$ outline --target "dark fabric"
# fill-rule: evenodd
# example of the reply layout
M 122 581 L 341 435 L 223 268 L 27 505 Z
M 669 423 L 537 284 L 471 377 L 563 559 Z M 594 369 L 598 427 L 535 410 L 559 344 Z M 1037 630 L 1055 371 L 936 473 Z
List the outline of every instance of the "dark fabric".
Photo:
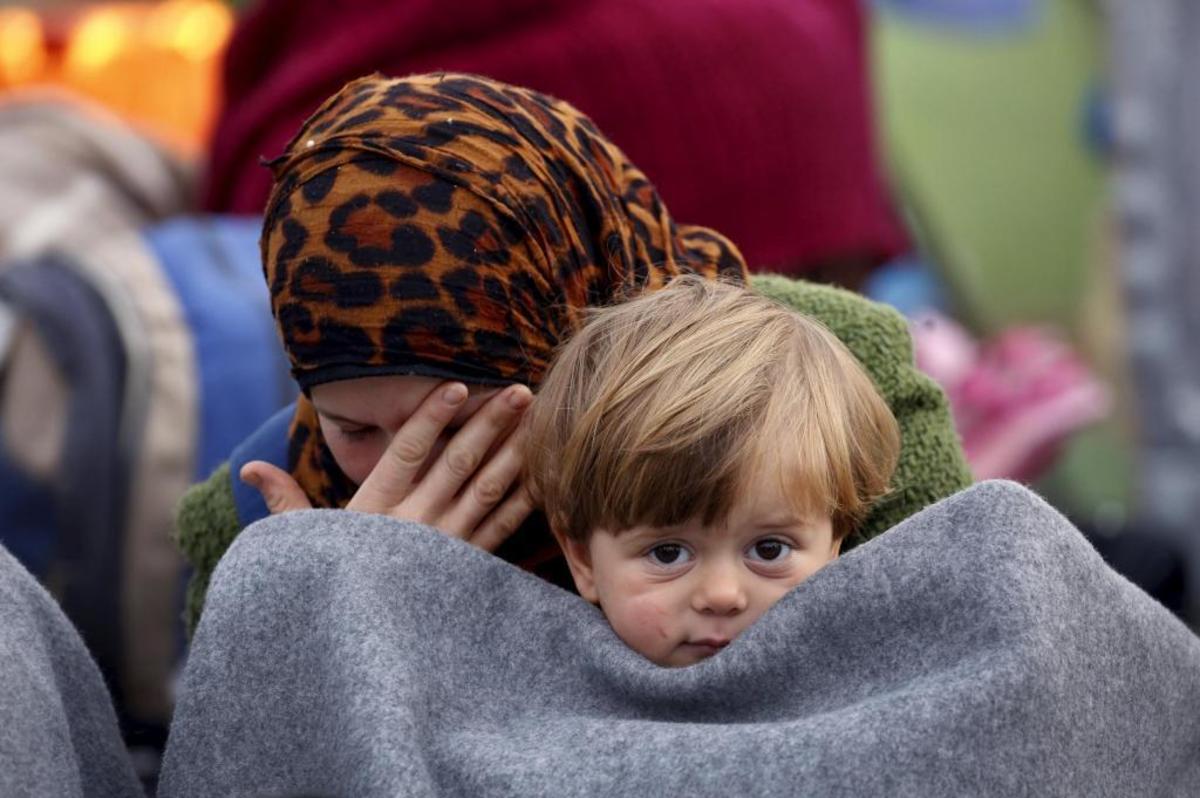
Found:
M 0 519 L 4 520 L 0 532 L 0 545 L 7 547 L 12 555 L 35 575 L 44 578 L 50 570 L 59 536 L 56 520 L 56 505 L 57 493 L 51 480 L 38 477 L 28 472 L 12 455 L 4 435 L 0 431 Z
M 1195 605 L 1195 587 L 1189 578 L 1187 557 L 1182 546 L 1154 531 L 1136 527 L 1129 527 L 1116 530 L 1107 529 L 1102 534 L 1093 527 L 1081 524 L 1081 530 L 1108 564 L 1158 601 L 1166 608 L 1184 620 Z
M 273 309 L 295 376 L 302 386 L 369 375 L 424 374 L 487 384 L 522 383 L 536 386 L 557 345 L 582 323 L 585 308 L 665 285 L 672 276 L 686 272 L 743 281 L 748 277 L 739 251 L 716 231 L 675 223 L 649 181 L 584 115 L 565 103 L 528 90 L 469 75 L 441 73 L 401 79 L 365 78 L 346 85 L 308 120 L 273 165 L 276 182 L 263 219 L 262 256 Z M 291 432 L 290 470 L 316 507 L 344 507 L 357 487 L 343 474 L 325 444 L 315 410 L 304 395 L 299 398 Z M 554 550 L 548 535 L 538 533 L 535 560 Z
M 262 521 L 241 534 L 217 569 L 188 663 L 164 762 L 160 798 L 219 795 L 490 796 L 692 795 L 732 796 L 1194 796 L 1200 788 L 1200 640 L 1162 607 L 1106 566 L 1069 521 L 1016 483 L 988 482 L 966 489 L 845 555 L 802 583 L 720 654 L 687 669 L 661 669 L 623 645 L 594 607 L 460 541 L 427 528 L 375 516 L 326 511 L 285 514 Z
M 269 0 L 256 3 L 238 23 L 223 68 L 224 103 L 214 132 L 204 203 L 210 211 L 260 213 L 270 190 L 270 176 L 257 163 L 278 153 L 301 122 L 346 81 L 377 70 L 396 76 L 441 69 L 483 74 L 557 96 L 578 107 L 653 178 L 676 217 L 718 228 L 739 244 L 752 268 L 771 267 L 801 273 L 824 261 L 851 256 L 878 263 L 907 246 L 888 196 L 874 139 L 865 12 L 861 0 L 693 0 L 683 3 L 654 0 L 460 0 L 449 13 L 443 3 L 429 1 L 360 0 L 352 4 Z

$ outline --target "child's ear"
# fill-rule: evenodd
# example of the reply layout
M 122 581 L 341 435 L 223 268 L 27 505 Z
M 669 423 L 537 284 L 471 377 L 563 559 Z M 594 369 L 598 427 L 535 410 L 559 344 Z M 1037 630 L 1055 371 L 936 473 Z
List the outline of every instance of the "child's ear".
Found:
M 552 529 L 553 534 L 563 552 L 577 589 L 582 598 L 593 604 L 598 604 L 598 595 L 596 591 L 593 567 L 587 542 L 570 538 L 556 529 Z

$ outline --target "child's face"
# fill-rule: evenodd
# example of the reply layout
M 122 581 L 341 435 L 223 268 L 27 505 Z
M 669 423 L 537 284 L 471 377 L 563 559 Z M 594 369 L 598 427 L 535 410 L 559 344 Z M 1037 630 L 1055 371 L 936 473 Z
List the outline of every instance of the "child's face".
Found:
M 777 491 L 763 486 L 749 488 L 723 525 L 704 526 L 699 520 L 668 528 L 641 526 L 615 533 L 596 529 L 586 543 L 562 541 L 579 591 L 584 598 L 600 606 L 614 630 L 625 643 L 655 663 L 665 666 L 688 666 L 714 654 L 752 624 L 785 593 L 837 556 L 841 539 L 834 539 L 830 517 L 800 519 Z

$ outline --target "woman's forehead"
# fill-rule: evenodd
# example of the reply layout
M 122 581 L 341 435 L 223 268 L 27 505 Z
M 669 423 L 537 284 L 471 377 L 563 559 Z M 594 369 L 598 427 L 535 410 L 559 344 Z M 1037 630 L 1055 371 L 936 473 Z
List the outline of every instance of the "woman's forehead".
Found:
M 391 417 L 398 413 L 410 415 L 436 387 L 447 381 L 441 378 L 416 375 L 384 375 L 342 380 L 314 386 L 311 390 L 313 404 L 321 415 L 359 421 L 370 421 L 378 417 Z M 501 388 L 496 386 L 467 383 L 469 394 L 467 408 L 472 410 Z

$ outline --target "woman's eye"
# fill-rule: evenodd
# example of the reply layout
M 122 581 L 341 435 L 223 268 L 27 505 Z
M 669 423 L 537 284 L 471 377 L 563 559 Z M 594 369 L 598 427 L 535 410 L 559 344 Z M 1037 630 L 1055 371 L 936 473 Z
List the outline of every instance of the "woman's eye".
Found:
M 365 439 L 371 435 L 378 428 L 371 426 L 347 429 L 340 429 L 341 436 L 350 441 L 356 441 Z
M 792 552 L 792 546 L 785 542 L 777 539 L 765 539 L 756 542 L 750 547 L 749 554 L 752 559 L 765 562 L 775 562 L 782 559 Z
M 688 561 L 691 557 L 690 553 L 684 546 L 674 543 L 658 544 L 648 552 L 649 559 L 657 565 L 679 565 Z

